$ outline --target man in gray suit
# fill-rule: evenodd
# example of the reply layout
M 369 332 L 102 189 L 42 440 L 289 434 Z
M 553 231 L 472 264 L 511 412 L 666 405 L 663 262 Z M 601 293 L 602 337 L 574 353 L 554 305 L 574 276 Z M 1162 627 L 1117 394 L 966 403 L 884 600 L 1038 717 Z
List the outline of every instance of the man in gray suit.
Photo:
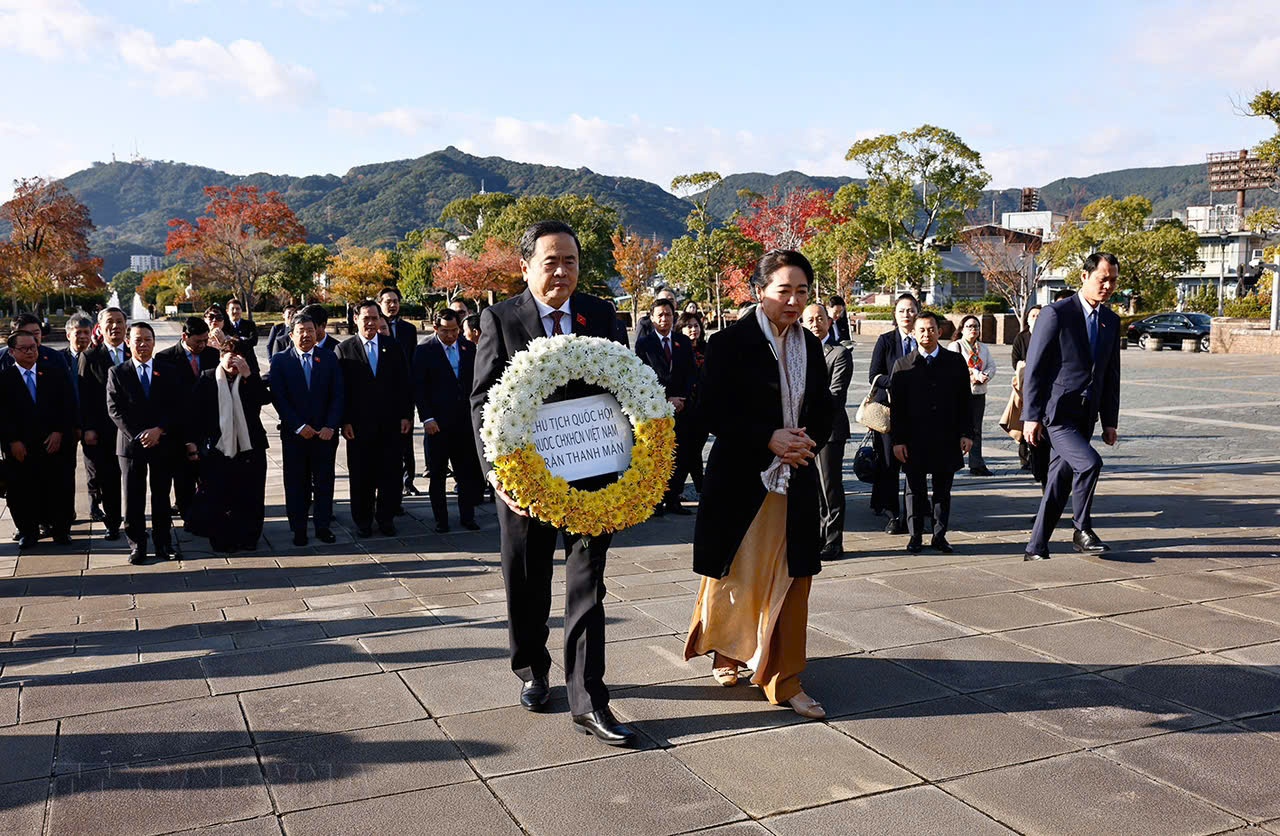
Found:
M 818 452 L 818 472 L 821 491 L 819 498 L 822 538 L 821 559 L 833 560 L 843 557 L 843 537 L 846 498 L 843 477 L 843 460 L 845 447 L 850 434 L 850 424 L 846 406 L 847 394 L 853 372 L 851 352 L 843 345 L 827 342 L 831 321 L 825 308 L 818 304 L 811 304 L 803 311 L 801 321 L 804 328 L 814 334 L 823 345 L 829 388 L 833 402 L 833 421 L 831 434 L 826 444 Z

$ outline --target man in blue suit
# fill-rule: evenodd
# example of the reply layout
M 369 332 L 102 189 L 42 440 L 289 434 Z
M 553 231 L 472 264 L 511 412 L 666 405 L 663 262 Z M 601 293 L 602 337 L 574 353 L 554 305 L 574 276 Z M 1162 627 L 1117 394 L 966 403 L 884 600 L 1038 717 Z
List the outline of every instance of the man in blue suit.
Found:
M 1091 507 L 1103 460 L 1089 443 L 1100 416 L 1103 428 L 1102 439 L 1108 445 L 1116 444 L 1120 394 L 1120 319 L 1105 303 L 1117 288 L 1119 270 L 1117 257 L 1109 253 L 1093 253 L 1083 263 L 1080 292 L 1042 309 L 1029 349 L 1024 377 L 1024 435 L 1032 445 L 1040 444 L 1046 435 L 1052 446 L 1047 483 L 1024 557 L 1027 561 L 1049 558 L 1049 539 L 1060 518 L 1069 494 L 1073 505 L 1073 549 L 1083 553 L 1101 553 L 1110 549 L 1092 530 Z
M 424 431 L 424 441 L 429 477 L 429 492 L 437 533 L 449 531 L 447 504 L 446 478 L 450 468 L 456 481 L 460 523 L 467 530 L 478 530 L 479 526 L 474 517 L 474 509 L 482 501 L 484 479 L 476 447 L 470 407 L 470 396 L 474 382 L 476 346 L 460 336 L 461 318 L 455 310 L 444 308 L 435 316 L 433 336 L 417 347 L 412 362 L 413 392 Z
M 307 313 L 295 315 L 290 331 L 292 346 L 271 356 L 270 385 L 273 403 L 280 419 L 283 466 L 287 514 L 296 546 L 307 545 L 307 514 L 313 498 L 316 537 L 326 544 L 336 541 L 331 529 L 338 429 L 342 423 L 344 398 L 342 374 L 335 353 L 316 348 L 316 322 Z

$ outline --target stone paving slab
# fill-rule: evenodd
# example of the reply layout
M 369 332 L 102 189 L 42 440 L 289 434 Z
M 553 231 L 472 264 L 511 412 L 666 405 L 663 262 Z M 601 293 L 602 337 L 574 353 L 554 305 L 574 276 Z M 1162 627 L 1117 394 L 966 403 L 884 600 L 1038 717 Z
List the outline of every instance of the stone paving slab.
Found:
M 957 475 L 952 521 L 957 553 L 909 555 L 867 510 L 867 487 L 850 479 L 845 559 L 825 564 L 812 589 L 805 689 L 825 703 L 830 719 L 814 723 L 764 701 L 757 688 L 715 686 L 706 659 L 682 660 L 697 579 L 690 571 L 692 519 L 667 517 L 618 534 L 607 561 L 608 674 L 615 713 L 641 733 L 637 750 L 615 750 L 573 730 L 561 682 L 563 562 L 553 567 L 552 710 L 534 715 L 515 706 L 518 684 L 508 665 L 505 600 L 492 507 L 478 509 L 483 531 L 434 534 L 426 497 L 408 497 L 397 537 L 354 542 L 347 521 L 345 477 L 337 483 L 337 544 L 292 548 L 283 514 L 277 450 L 270 456 L 267 519 L 262 550 L 227 557 L 179 531 L 186 559 L 136 568 L 87 521 L 76 524 L 73 547 L 16 555 L 0 504 L 0 750 L 0 833 L 104 832 L 221 834 L 406 832 L 406 822 L 429 822 L 432 833 L 943 833 L 1151 833 L 1280 832 L 1274 798 L 1280 707 L 1280 456 L 1267 456 L 1275 433 L 1243 427 L 1215 406 L 1216 395 L 1230 388 L 1280 387 L 1280 373 L 1254 358 L 1196 356 L 1190 369 L 1162 355 L 1128 355 L 1121 445 L 1106 450 L 1094 524 L 1116 550 L 1097 557 L 1070 553 L 1068 521 L 1055 534 L 1053 561 L 1026 564 L 1020 558 L 1038 493 L 987 414 L 989 479 Z M 1280 426 L 1271 403 L 1243 422 Z M 1218 418 L 1212 433 L 1170 416 Z

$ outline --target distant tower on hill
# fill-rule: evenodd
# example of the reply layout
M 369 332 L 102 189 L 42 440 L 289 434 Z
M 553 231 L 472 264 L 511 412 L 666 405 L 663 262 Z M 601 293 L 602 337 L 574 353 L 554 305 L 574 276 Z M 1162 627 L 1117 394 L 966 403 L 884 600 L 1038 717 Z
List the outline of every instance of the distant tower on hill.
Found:
M 1039 190 L 1036 188 L 1026 187 L 1021 190 L 1020 206 L 1019 211 L 1024 212 L 1033 212 L 1038 211 L 1040 202 Z

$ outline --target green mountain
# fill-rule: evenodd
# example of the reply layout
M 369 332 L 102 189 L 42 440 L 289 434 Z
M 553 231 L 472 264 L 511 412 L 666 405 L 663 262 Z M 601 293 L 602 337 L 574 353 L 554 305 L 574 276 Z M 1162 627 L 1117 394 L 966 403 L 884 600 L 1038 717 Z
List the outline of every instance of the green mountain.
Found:
M 170 218 L 200 216 L 206 203 L 202 188 L 211 185 L 251 185 L 280 192 L 307 228 L 312 241 L 330 243 L 347 235 L 361 245 L 387 245 L 413 229 L 435 225 L 445 204 L 480 191 L 549 195 L 588 194 L 618 209 L 622 222 L 639 233 L 670 240 L 684 233 L 689 204 L 656 185 L 640 179 L 602 175 L 585 168 L 572 169 L 515 162 L 497 157 L 478 158 L 451 147 L 419 158 L 358 166 L 341 176 L 329 174 L 298 177 L 260 173 L 242 176 L 182 163 L 150 161 L 98 163 L 62 181 L 89 207 L 97 229 L 93 238 L 95 253 L 104 257 L 106 276 L 127 268 L 129 254 L 162 254 Z M 1131 169 L 1053 181 L 1041 188 L 1041 207 L 1073 215 L 1096 197 L 1141 194 L 1152 200 L 1157 217 L 1209 201 L 1204 163 L 1191 165 Z M 709 208 L 722 221 L 747 204 L 737 193 L 744 189 L 763 195 L 818 189 L 833 191 L 852 180 L 844 177 L 817 177 L 789 170 L 780 174 L 746 173 L 728 175 L 710 191 Z M 977 224 L 1019 207 L 1019 189 L 989 190 L 969 218 Z M 1276 205 L 1278 199 L 1271 193 L 1253 192 L 1248 205 Z M 1232 203 L 1234 194 L 1215 194 L 1215 202 Z
M 254 185 L 281 193 L 307 229 L 311 241 L 330 243 L 347 235 L 361 245 L 384 245 L 396 241 L 410 230 L 437 225 L 441 209 L 452 200 L 474 194 L 483 186 L 489 192 L 555 195 L 573 193 L 591 196 L 618 209 L 621 221 L 632 229 L 668 240 L 683 233 L 687 204 L 654 184 L 639 179 L 601 175 L 584 168 L 572 169 L 513 162 L 498 157 L 478 158 L 451 147 L 420 158 L 359 166 L 342 175 L 283 176 L 260 173 L 242 176 L 180 163 L 151 161 L 100 163 L 64 178 L 64 184 L 88 206 L 97 229 L 93 239 L 95 251 L 106 259 L 104 271 L 108 276 L 128 267 L 129 254 L 163 253 L 170 218 L 194 218 L 202 213 L 207 202 L 201 189 L 210 185 Z

